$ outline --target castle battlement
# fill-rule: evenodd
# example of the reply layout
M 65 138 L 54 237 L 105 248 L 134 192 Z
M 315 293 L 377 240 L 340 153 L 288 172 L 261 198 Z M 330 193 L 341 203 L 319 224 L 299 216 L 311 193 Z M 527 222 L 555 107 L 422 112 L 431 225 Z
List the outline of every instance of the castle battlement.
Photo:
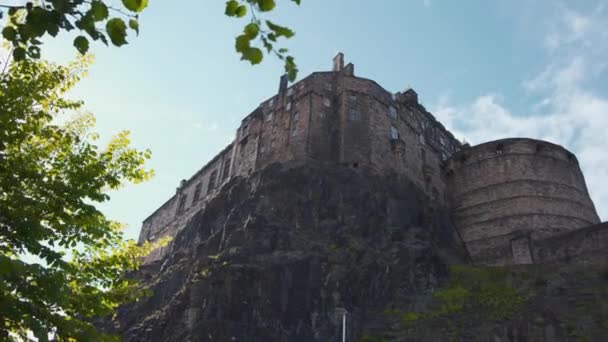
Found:
M 516 262 L 529 262 L 527 255 L 516 248 L 511 256 L 488 259 L 484 241 L 504 237 L 500 242 L 504 245 L 507 237 L 517 232 L 535 230 L 549 236 L 599 222 L 574 155 L 557 145 L 530 139 L 507 139 L 471 147 L 464 146 L 418 102 L 418 94 L 411 88 L 393 94 L 372 80 L 355 76 L 353 64 L 344 65 L 344 55 L 340 53 L 334 58 L 332 71 L 315 72 L 288 87 L 286 75 L 280 79 L 278 93 L 263 102 L 242 120 L 235 134 L 234 141 L 189 179 L 181 182 L 174 196 L 144 220 L 139 241 L 155 240 L 163 236 L 175 236 L 184 226 L 190 217 L 204 208 L 226 182 L 235 177 L 244 177 L 272 163 L 316 160 L 365 170 L 379 174 L 395 175 L 415 183 L 436 205 L 453 207 L 454 222 L 475 261 L 482 263 L 509 263 L 509 257 Z M 169 247 L 150 256 L 148 260 L 160 259 Z

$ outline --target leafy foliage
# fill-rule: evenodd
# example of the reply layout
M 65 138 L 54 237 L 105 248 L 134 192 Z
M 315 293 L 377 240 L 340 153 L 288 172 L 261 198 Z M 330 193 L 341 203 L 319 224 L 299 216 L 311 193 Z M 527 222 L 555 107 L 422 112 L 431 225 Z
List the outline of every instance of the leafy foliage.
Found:
M 42 0 L 34 2 L 28 2 L 24 5 L 3 5 L 0 9 L 0 17 L 2 13 L 1 8 L 8 8 L 8 22 L 2 30 L 3 37 L 13 45 L 13 57 L 17 62 L 29 58 L 35 59 L 40 58 L 41 39 L 46 33 L 55 38 L 60 31 L 71 31 L 77 29 L 88 36 L 81 35 L 74 41 L 74 45 L 79 52 L 83 54 L 88 50 L 89 39 L 102 42 L 108 46 L 108 37 L 114 46 L 120 46 L 126 44 L 127 30 L 122 17 L 129 17 L 130 26 L 137 34 L 139 30 L 138 14 L 147 7 L 148 0 L 122 0 L 123 8 L 117 8 L 107 5 L 108 1 L 100 0 Z M 110 13 L 118 15 L 111 18 Z
M 225 13 L 228 17 L 243 18 L 248 12 L 248 7 L 251 12 L 251 18 L 249 23 L 245 26 L 242 34 L 236 37 L 235 44 L 236 51 L 241 55 L 241 59 L 248 61 L 253 65 L 261 63 L 265 50 L 267 54 L 274 54 L 280 59 L 284 61 L 284 69 L 291 81 L 295 80 L 298 70 L 293 56 L 288 55 L 288 50 L 284 48 L 275 48 L 275 45 L 281 37 L 288 39 L 294 36 L 296 33 L 287 27 L 279 25 L 269 20 L 262 20 L 259 16 L 259 12 L 268 12 L 274 10 L 276 6 L 276 0 L 230 0 L 226 2 Z M 299 6 L 301 0 L 290 0 Z M 251 44 L 257 41 L 257 46 Z
M 151 245 L 138 246 L 132 241 L 123 241 L 121 225 L 108 219 L 94 205 L 109 200 L 107 190 L 119 188 L 124 183 L 145 181 L 153 172 L 144 168 L 144 161 L 150 157 L 150 151 L 137 151 L 129 146 L 129 132 L 121 132 L 110 141 L 105 149 L 101 149 L 94 143 L 98 136 L 90 131 L 95 121 L 93 115 L 81 114 L 70 120 L 63 120 L 62 113 L 80 111 L 83 102 L 66 99 L 64 95 L 84 74 L 90 58 L 84 58 L 66 68 L 43 62 L 25 62 L 13 64 L 9 72 L 0 76 L 0 181 L 0 339 L 18 335 L 24 340 L 28 329 L 41 341 L 46 341 L 49 332 L 61 341 L 102 340 L 113 338 L 99 334 L 89 322 L 93 317 L 111 314 L 119 304 L 136 299 L 144 294 L 135 282 L 125 277 L 125 271 L 137 269 L 139 259 L 150 251 Z M 67 252 L 73 255 L 68 262 Z M 30 258 L 38 261 L 26 262 Z
M 29 2 L 24 5 L 0 5 L 0 19 L 3 14 L 3 9 L 8 9 L 8 22 L 2 29 L 2 37 L 10 42 L 13 48 L 12 56 L 15 61 L 41 58 L 42 37 L 46 34 L 55 37 L 62 31 L 80 30 L 82 34 L 74 40 L 73 45 L 81 54 L 85 54 L 89 49 L 90 44 L 89 40 L 100 41 L 106 45 L 110 42 L 117 47 L 127 44 L 128 28 L 139 34 L 139 14 L 148 6 L 148 0 L 121 0 L 123 6 L 118 8 L 108 5 L 109 1 L 105 0 L 42 0 Z M 284 68 L 291 81 L 295 80 L 298 70 L 294 59 L 285 48 L 274 48 L 280 38 L 290 39 L 295 33 L 290 28 L 279 25 L 269 20 L 262 20 L 259 14 L 273 11 L 276 6 L 276 0 L 227 0 L 224 15 L 240 19 L 250 13 L 251 17 L 242 34 L 236 37 L 235 47 L 242 60 L 247 60 L 253 65 L 261 63 L 265 53 L 275 55 L 284 62 Z M 290 0 L 299 6 L 302 0 Z

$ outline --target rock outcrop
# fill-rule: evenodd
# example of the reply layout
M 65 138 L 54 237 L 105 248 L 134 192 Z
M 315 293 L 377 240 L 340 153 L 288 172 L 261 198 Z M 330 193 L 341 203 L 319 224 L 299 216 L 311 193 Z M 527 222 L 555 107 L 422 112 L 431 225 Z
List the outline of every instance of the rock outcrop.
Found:
M 598 271 L 567 270 L 558 266 L 551 268 L 474 269 L 455 265 L 469 265 L 469 258 L 456 231 L 450 221 L 448 210 L 428 198 L 417 187 L 403 179 L 381 178 L 357 169 L 310 163 L 301 166 L 271 165 L 245 178 L 235 178 L 225 185 L 219 194 L 177 234 L 167 258 L 143 268 L 136 274 L 153 292 L 146 300 L 121 307 L 114 322 L 107 324 L 107 329 L 122 336 L 127 341 L 337 341 L 342 337 L 342 323 L 338 308 L 347 309 L 347 340 L 445 341 L 450 339 L 478 341 L 570 341 L 580 336 L 592 340 L 607 340 L 608 320 L 608 275 Z M 571 309 L 583 310 L 576 318 L 560 314 Z M 489 295 L 506 299 L 493 301 L 483 297 Z M 592 309 L 584 305 L 597 303 Z

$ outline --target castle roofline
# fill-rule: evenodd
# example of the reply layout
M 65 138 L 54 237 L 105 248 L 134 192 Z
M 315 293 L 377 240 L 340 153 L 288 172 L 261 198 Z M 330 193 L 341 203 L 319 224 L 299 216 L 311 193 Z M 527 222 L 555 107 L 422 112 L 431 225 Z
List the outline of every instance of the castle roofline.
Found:
M 573 153 L 561 145 L 544 140 L 537 139 L 526 137 L 509 137 L 511 138 L 506 138 L 489 141 L 475 145 L 459 151 L 454 154 L 452 158 L 454 158 L 460 155 L 467 153 L 475 152 L 484 149 L 493 145 L 506 145 L 519 142 L 527 142 L 531 144 L 539 144 L 563 151 L 570 155 L 574 156 L 574 153 Z

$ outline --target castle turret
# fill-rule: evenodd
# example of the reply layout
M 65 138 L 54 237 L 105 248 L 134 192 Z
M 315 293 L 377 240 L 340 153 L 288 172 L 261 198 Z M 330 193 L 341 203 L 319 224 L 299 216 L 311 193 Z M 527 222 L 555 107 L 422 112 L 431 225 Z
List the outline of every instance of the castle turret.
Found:
M 490 264 L 533 263 L 529 247 L 530 239 L 541 239 L 601 222 L 587 191 L 584 178 L 574 155 L 560 146 L 539 140 L 515 138 L 489 142 L 462 150 L 452 157 L 446 169 L 446 177 L 454 221 L 475 262 Z

